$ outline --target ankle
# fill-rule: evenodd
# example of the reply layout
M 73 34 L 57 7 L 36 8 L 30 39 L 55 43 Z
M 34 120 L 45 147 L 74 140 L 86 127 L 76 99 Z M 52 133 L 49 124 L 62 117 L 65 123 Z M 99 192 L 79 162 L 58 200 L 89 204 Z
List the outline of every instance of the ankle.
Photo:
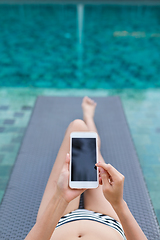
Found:
M 93 117 L 89 115 L 85 115 L 84 117 L 83 115 L 83 119 L 86 124 L 90 122 L 94 122 L 94 121 Z

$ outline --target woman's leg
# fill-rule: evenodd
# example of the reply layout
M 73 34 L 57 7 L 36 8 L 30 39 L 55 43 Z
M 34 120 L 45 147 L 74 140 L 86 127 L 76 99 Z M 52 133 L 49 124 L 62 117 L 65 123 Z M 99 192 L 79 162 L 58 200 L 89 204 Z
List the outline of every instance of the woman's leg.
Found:
M 103 194 L 102 188 L 101 184 L 98 188 L 94 189 L 89 189 L 84 192 L 84 201 L 85 209 L 91 210 L 97 212 L 108 215 L 119 221 L 118 217 L 116 213 L 109 202 L 106 199 Z M 82 104 L 83 116 L 84 121 L 90 131 L 94 131 L 98 133 L 97 129 L 94 122 L 94 114 L 96 106 L 96 104 L 94 101 L 87 97 L 86 96 L 83 100 Z M 104 160 L 101 154 L 100 149 L 101 142 L 99 136 L 98 141 L 98 147 L 99 151 L 98 155 L 99 161 L 104 162 Z
M 67 130 L 60 148 L 54 165 L 51 172 L 42 200 L 40 206 L 37 217 L 37 221 L 39 218 L 43 213 L 53 195 L 54 192 L 56 188 L 56 183 L 57 181 L 66 157 L 66 154 L 69 153 L 70 149 L 70 133 L 74 131 L 88 131 L 88 129 L 84 121 L 77 119 L 72 122 L 67 129 Z M 78 208 L 79 206 L 79 201 L 80 197 L 79 197 L 70 202 L 70 203 L 64 213 L 64 215 Z

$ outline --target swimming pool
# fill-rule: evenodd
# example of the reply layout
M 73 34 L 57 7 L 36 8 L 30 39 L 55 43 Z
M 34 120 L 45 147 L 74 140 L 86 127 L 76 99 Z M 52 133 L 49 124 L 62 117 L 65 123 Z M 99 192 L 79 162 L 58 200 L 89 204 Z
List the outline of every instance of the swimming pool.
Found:
M 18 5 L 0 5 L 0 40 L 0 65 L 1 69 L 0 74 L 0 86 L 29 87 L 72 88 L 108 89 L 109 88 L 137 88 L 160 87 L 160 50 L 160 6 L 142 6 L 108 5 L 85 5 L 81 4 L 75 5 L 37 5 L 39 4 L 25 5 L 20 4 Z
M 0 172 L 0 202 L 3 195 L 22 140 L 37 96 L 41 95 L 64 96 L 98 96 L 119 95 L 122 100 L 142 169 L 157 217 L 160 224 L 160 193 L 159 189 L 160 179 L 160 116 L 159 110 L 160 94 L 160 58 L 159 54 L 160 44 L 160 8 L 151 6 L 78 5 L 0 5 L 0 57 Z

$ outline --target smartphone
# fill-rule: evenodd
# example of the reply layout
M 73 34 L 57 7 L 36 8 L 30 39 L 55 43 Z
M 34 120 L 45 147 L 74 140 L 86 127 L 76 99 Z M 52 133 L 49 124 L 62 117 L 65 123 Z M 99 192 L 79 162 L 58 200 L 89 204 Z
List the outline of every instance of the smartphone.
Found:
M 69 184 L 70 188 L 97 188 L 99 183 L 98 176 L 98 171 L 95 165 L 98 161 L 98 146 L 97 142 L 98 140 L 98 136 L 96 132 L 72 132 L 70 135 L 70 177 Z

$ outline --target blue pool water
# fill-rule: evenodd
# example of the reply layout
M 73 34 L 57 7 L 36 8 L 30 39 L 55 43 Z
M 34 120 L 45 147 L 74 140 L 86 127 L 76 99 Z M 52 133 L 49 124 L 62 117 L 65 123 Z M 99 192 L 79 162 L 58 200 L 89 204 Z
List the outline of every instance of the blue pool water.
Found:
M 88 88 L 92 89 L 103 88 L 137 88 L 160 87 L 160 19 L 160 6 L 144 6 L 88 5 L 40 5 L 0 5 L 0 57 L 0 86 L 29 87 L 72 88 Z

